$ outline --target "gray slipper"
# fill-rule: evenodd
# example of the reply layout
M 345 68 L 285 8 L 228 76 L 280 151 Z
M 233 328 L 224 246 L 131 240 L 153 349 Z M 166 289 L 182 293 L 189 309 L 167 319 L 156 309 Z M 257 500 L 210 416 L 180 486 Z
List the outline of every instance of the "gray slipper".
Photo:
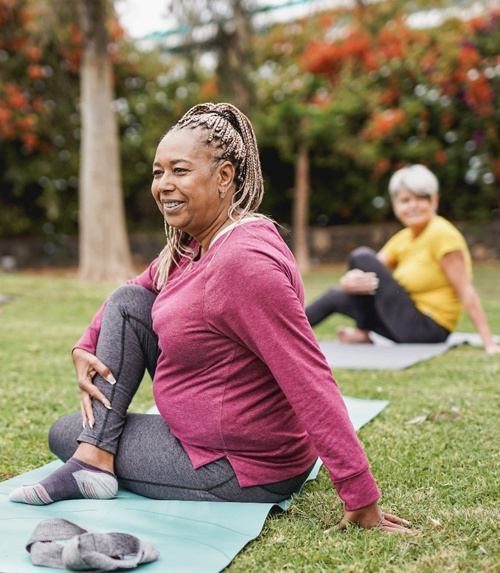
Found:
M 143 563 L 150 563 L 158 558 L 159 552 L 153 547 L 134 536 L 124 533 L 98 533 L 63 519 L 50 519 L 42 522 L 37 526 L 26 546 L 34 565 L 73 570 L 88 570 L 111 571 L 132 569 Z M 67 540 L 65 545 L 55 542 Z

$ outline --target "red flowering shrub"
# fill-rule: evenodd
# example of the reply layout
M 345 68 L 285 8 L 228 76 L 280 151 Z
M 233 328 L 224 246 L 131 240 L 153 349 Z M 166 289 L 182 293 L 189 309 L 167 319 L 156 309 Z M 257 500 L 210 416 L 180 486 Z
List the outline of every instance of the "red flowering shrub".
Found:
M 436 29 L 414 29 L 409 26 L 410 19 L 402 11 L 405 3 L 381 2 L 334 12 L 331 26 L 316 25 L 313 20 L 303 27 L 301 37 L 302 50 L 297 49 L 291 58 L 272 57 L 281 76 L 273 78 L 274 87 L 270 94 L 278 94 L 281 86 L 291 85 L 308 76 L 307 89 L 283 92 L 284 99 L 264 99 L 261 104 L 281 108 L 290 97 L 300 97 L 302 104 L 296 113 L 309 114 L 321 112 L 321 120 L 308 132 L 314 164 L 331 167 L 336 184 L 335 195 L 345 187 L 341 200 L 335 203 L 338 215 L 342 200 L 352 205 L 350 220 L 367 220 L 387 214 L 371 207 L 371 198 L 385 194 L 388 178 L 402 164 L 422 162 L 436 172 L 442 187 L 441 211 L 453 218 L 487 218 L 498 211 L 499 166 L 500 140 L 500 9 L 495 8 L 468 22 L 449 20 Z M 295 79 L 286 78 L 291 66 L 295 65 Z M 319 204 L 332 204 L 325 191 Z M 275 29 L 273 42 L 279 42 Z M 312 221 L 315 216 L 313 199 Z

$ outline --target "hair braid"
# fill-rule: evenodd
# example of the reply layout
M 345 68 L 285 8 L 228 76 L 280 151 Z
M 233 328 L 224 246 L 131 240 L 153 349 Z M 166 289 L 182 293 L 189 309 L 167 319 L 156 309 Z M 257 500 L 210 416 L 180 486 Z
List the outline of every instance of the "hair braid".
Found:
M 214 148 L 214 161 L 217 165 L 224 161 L 230 161 L 235 170 L 235 190 L 227 215 L 235 221 L 235 213 L 240 219 L 248 214 L 254 214 L 262 201 L 264 190 L 263 180 L 258 147 L 254 131 L 250 121 L 239 109 L 228 103 L 206 103 L 193 106 L 169 131 L 184 129 L 201 129 L 209 134 L 202 136 L 205 144 Z M 167 244 L 160 254 L 156 278 L 157 288 L 162 288 L 167 282 L 169 272 L 173 264 L 178 264 L 180 257 L 194 258 L 194 251 L 187 244 L 190 238 L 188 234 L 170 226 L 165 222 Z

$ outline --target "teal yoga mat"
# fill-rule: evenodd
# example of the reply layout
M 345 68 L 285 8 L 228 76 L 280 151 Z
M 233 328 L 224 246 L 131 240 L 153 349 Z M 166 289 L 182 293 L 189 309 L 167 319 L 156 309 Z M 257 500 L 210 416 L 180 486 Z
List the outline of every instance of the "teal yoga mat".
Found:
M 62 464 L 56 461 L 0 484 L 0 573 L 54 573 L 62 570 L 32 566 L 25 544 L 38 523 L 48 518 L 63 518 L 101 532 L 122 531 L 136 536 L 156 547 L 160 552 L 160 557 L 156 562 L 138 567 L 145 573 L 216 573 L 225 568 L 245 545 L 259 535 L 273 504 L 199 502 L 151 500 L 120 489 L 116 498 L 108 501 L 82 500 L 65 501 L 42 507 L 13 503 L 8 500 L 8 493 L 20 485 L 35 483 L 43 479 Z M 389 401 L 364 400 L 345 397 L 345 401 L 354 427 L 358 430 L 382 411 Z M 309 479 L 315 478 L 321 466 L 319 459 Z M 290 505 L 291 499 L 279 505 L 286 510 Z

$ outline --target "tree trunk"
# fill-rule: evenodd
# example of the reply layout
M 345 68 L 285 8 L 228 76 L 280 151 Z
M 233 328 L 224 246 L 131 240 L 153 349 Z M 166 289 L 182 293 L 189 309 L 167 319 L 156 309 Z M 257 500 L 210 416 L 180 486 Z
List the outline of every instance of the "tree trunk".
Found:
M 309 151 L 307 145 L 303 143 L 299 146 L 298 154 L 295 166 L 295 194 L 294 196 L 292 230 L 294 247 L 294 255 L 299 269 L 301 273 L 307 273 L 310 269 L 310 258 L 308 244 L 308 225 L 309 203 L 310 177 L 310 170 Z
M 81 27 L 84 34 L 84 49 L 81 70 L 81 100 L 82 128 L 79 201 L 79 276 L 80 280 L 122 282 L 134 274 L 126 230 L 121 181 L 117 121 L 112 106 L 114 96 L 112 64 L 107 51 L 108 35 L 105 26 L 105 0 L 79 0 L 79 11 Z
M 218 82 L 222 93 L 235 105 L 244 112 L 248 114 L 250 109 L 254 102 L 253 87 L 250 81 L 250 74 L 252 70 L 251 62 L 250 29 L 249 17 L 244 0 L 231 0 L 230 4 L 233 12 L 233 16 L 230 22 L 220 22 L 216 41 L 219 57 L 217 70 Z

